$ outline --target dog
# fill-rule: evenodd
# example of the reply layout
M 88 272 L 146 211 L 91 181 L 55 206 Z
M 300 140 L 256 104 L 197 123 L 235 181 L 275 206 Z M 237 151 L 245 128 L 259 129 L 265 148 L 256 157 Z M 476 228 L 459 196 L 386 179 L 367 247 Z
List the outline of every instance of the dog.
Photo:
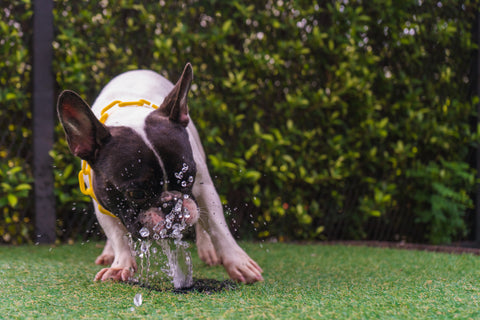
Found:
M 175 85 L 154 71 L 146 70 L 129 71 L 117 76 L 104 87 L 91 108 L 78 94 L 69 90 L 63 91 L 58 98 L 57 109 L 59 119 L 64 129 L 70 152 L 83 160 L 83 169 L 80 175 L 81 186 L 92 198 L 97 218 L 107 237 L 103 252 L 96 258 L 96 264 L 111 266 L 97 272 L 95 280 L 129 281 L 135 273 L 137 266 L 129 241 L 128 234 L 135 238 L 140 238 L 140 230 L 147 230 L 149 234 L 154 234 L 163 228 L 167 213 L 174 207 L 180 214 L 175 218 L 182 220 L 188 225 L 195 224 L 197 250 L 200 258 L 208 265 L 222 264 L 231 279 L 244 283 L 252 283 L 263 280 L 261 268 L 235 241 L 226 223 L 220 199 L 208 171 L 205 153 L 197 131 L 189 116 L 187 98 L 193 78 L 193 67 L 187 63 L 180 78 Z

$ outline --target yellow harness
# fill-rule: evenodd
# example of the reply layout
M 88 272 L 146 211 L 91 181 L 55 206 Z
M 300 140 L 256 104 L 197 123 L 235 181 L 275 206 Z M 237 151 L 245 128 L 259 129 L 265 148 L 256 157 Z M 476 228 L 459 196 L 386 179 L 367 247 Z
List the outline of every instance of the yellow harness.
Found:
M 78 175 L 80 190 L 83 194 L 87 195 L 94 199 L 98 206 L 99 211 L 104 214 L 108 215 L 115 218 L 119 218 L 101 206 L 96 197 L 93 190 L 91 168 L 86 161 L 82 160 L 82 167 Z M 141 99 L 137 101 L 124 102 L 117 100 L 114 101 L 102 109 L 99 121 L 104 124 L 109 116 L 108 111 L 115 106 L 121 107 L 138 106 L 145 107 L 149 107 L 154 109 L 158 109 L 158 106 L 144 99 Z M 88 180 L 88 186 L 85 182 L 85 176 Z

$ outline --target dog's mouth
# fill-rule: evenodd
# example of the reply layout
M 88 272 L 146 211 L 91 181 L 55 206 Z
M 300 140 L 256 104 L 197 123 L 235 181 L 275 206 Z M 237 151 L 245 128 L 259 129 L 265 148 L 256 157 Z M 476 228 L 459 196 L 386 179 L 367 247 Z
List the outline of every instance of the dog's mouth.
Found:
M 132 234 L 137 238 L 143 239 L 148 238 L 158 239 L 170 237 L 178 239 L 186 228 L 197 222 L 199 214 L 197 205 L 193 199 L 188 195 L 175 191 L 165 191 L 160 196 L 161 207 L 153 207 L 139 213 L 135 226 L 135 230 Z

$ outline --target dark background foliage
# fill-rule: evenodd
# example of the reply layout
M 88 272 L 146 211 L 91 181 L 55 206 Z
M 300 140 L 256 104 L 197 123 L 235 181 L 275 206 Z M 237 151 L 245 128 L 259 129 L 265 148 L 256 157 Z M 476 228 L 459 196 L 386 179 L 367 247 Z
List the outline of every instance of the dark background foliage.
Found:
M 318 3 L 297 0 L 259 1 L 152 1 L 141 4 L 127 0 L 75 1 L 57 0 L 55 6 L 54 71 L 58 90 L 74 89 L 90 103 L 111 78 L 126 70 L 144 68 L 155 70 L 175 82 L 187 61 L 192 63 L 195 75 L 189 105 L 209 157 L 209 165 L 233 230 L 238 235 L 254 238 L 297 239 L 358 239 L 403 240 L 441 243 L 467 238 L 472 225 L 469 208 L 473 206 L 471 195 L 476 173 L 469 166 L 471 149 L 478 140 L 477 127 L 472 125 L 476 100 L 471 97 L 474 45 L 472 33 L 478 1 L 383 1 L 325 1 Z M 18 144 L 30 142 L 30 48 L 32 7 L 29 1 L 15 0 L 8 3 L 0 12 L 0 67 L 1 136 L 0 157 L 2 222 L 3 240 L 9 242 L 28 239 L 31 212 L 29 187 L 31 176 L 29 152 L 16 152 Z M 86 197 L 78 191 L 76 178 L 79 162 L 69 154 L 61 129 L 57 126 L 57 142 L 51 154 L 55 162 L 57 212 L 59 238 L 76 238 L 92 225 Z

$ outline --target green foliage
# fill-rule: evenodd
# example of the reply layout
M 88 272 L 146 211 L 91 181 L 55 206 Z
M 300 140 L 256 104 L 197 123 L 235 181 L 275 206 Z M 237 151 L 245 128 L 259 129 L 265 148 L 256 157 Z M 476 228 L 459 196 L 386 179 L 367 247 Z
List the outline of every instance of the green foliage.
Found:
M 464 218 L 466 210 L 474 205 L 468 194 L 468 190 L 471 190 L 475 184 L 472 172 L 466 163 L 461 163 L 441 161 L 440 163 L 431 162 L 422 167 L 412 169 L 407 172 L 407 176 L 411 178 L 415 183 L 411 185 L 410 191 L 414 199 L 417 201 L 416 222 L 422 223 L 426 224 L 429 231 L 427 235 L 429 242 L 437 244 L 447 242 L 457 233 L 466 232 Z
M 29 174 L 25 173 L 19 163 L 23 162 L 10 160 L 8 164 L 0 163 L 0 206 L 1 210 L 0 229 L 0 234 L 2 238 L 0 241 L 4 242 L 21 243 L 30 239 L 29 235 L 33 227 L 29 224 L 30 219 L 24 216 L 24 212 L 28 209 L 30 202 L 32 183 L 33 182 Z
M 166 1 L 137 3 L 130 0 L 72 2 L 57 0 L 55 6 L 54 70 L 59 89 L 74 89 L 90 102 L 113 76 L 130 69 L 143 68 L 153 69 L 175 82 L 187 61 L 193 64 L 195 77 L 189 102 L 191 113 L 202 137 L 216 185 L 238 232 L 259 238 L 318 239 L 335 237 L 334 226 L 341 224 L 348 226 L 341 236 L 345 238 L 366 238 L 365 222 L 384 218 L 393 212 L 416 217 L 415 224 L 426 227 L 426 239 L 435 242 L 446 242 L 465 232 L 465 219 L 474 175 L 465 165 L 469 150 L 478 140 L 477 130 L 470 125 L 475 103 L 469 94 L 472 50 L 476 48 L 470 33 L 479 1 L 444 0 L 440 2 L 408 1 L 328 1 L 315 4 L 301 0 L 267 1 Z M 0 101 L 24 112 L 30 98 L 28 87 L 30 65 L 27 36 L 16 34 L 14 24 L 0 22 L 1 31 L 9 34 L 9 41 L 0 42 L 5 52 L 0 60 Z M 85 206 L 85 197 L 78 192 L 75 177 L 79 162 L 68 153 L 61 128 L 57 127 L 58 142 L 51 154 L 55 160 L 56 196 L 60 219 L 68 219 L 70 205 Z M 17 0 L 10 4 L 22 13 L 14 16 L 26 26 L 31 16 L 31 3 Z M 16 47 L 15 55 L 5 53 L 10 41 Z M 1 145 L 0 154 L 5 159 L 9 151 Z M 443 171 L 448 178 L 435 176 Z
M 54 172 L 54 190 L 56 202 L 57 216 L 57 235 L 59 239 L 65 238 L 62 233 L 65 231 L 66 225 L 72 225 L 70 221 L 79 221 L 78 216 L 87 210 L 91 201 L 89 197 L 82 194 L 79 188 L 78 173 L 80 169 L 80 160 L 72 158 L 63 134 L 58 139 L 54 149 L 50 153 L 54 163 L 53 174 Z M 84 234 L 76 234 L 71 231 L 69 240 L 81 238 Z M 86 231 L 82 226 L 75 226 L 71 229 Z M 61 128 L 57 128 L 57 132 L 61 132 Z
M 30 48 L 31 33 L 30 20 L 32 16 L 31 2 L 27 0 L 12 0 L 7 3 L 2 3 L 0 13 L 0 167 L 0 242 L 21 243 L 29 241 L 32 229 L 31 218 L 32 200 L 31 196 L 32 182 L 32 175 L 29 163 L 27 159 L 32 157 L 30 153 L 31 145 L 31 125 L 32 114 L 29 108 L 31 95 L 30 90 L 31 63 Z

